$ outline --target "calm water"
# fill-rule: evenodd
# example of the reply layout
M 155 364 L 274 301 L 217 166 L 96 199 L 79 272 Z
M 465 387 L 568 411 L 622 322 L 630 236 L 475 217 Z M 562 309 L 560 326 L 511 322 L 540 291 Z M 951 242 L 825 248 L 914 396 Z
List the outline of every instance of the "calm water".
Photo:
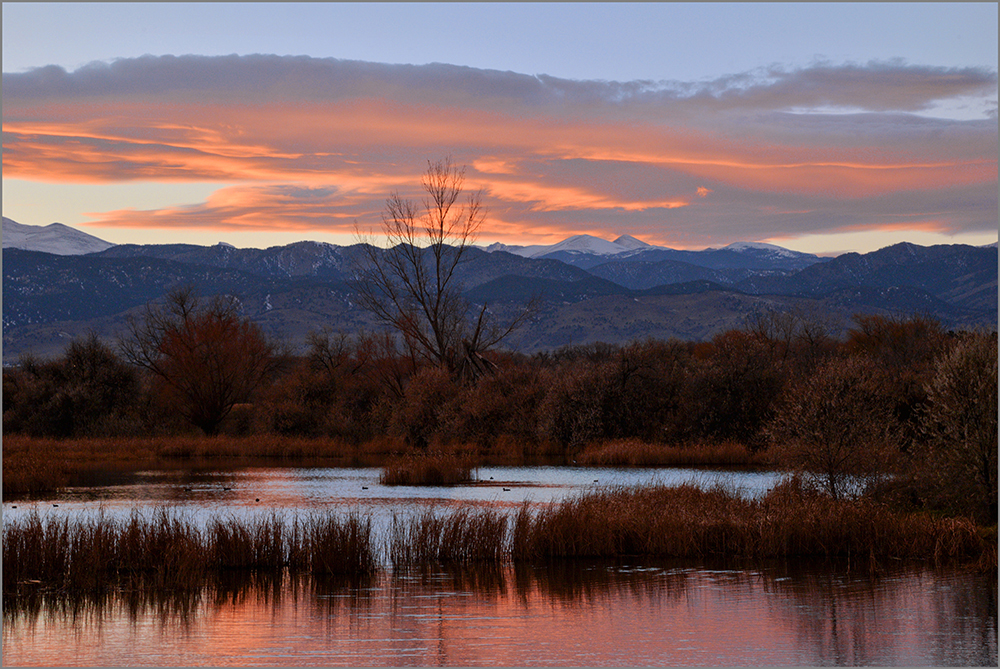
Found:
M 407 665 L 846 665 L 964 666 L 997 664 L 997 577 L 903 563 L 873 579 L 844 563 L 789 561 L 766 563 L 647 562 L 639 563 L 569 563 L 544 567 L 455 572 L 385 573 L 364 582 L 337 582 L 285 575 L 279 581 L 235 579 L 192 593 L 123 593 L 101 600 L 43 602 L 26 610 L 4 610 L 3 661 L 5 665 Z M 479 484 L 449 488 L 386 488 L 377 484 L 378 469 L 259 469 L 236 472 L 148 472 L 105 486 L 66 491 L 50 498 L 4 505 L 4 518 L 35 508 L 45 514 L 122 513 L 169 504 L 203 518 L 221 513 L 248 514 L 275 508 L 293 513 L 331 507 L 358 510 L 383 519 L 396 512 L 470 502 L 513 508 L 524 502 L 543 504 L 601 486 L 693 482 L 701 486 L 723 485 L 749 496 L 761 494 L 780 479 L 775 474 L 673 470 L 554 468 L 482 468 Z

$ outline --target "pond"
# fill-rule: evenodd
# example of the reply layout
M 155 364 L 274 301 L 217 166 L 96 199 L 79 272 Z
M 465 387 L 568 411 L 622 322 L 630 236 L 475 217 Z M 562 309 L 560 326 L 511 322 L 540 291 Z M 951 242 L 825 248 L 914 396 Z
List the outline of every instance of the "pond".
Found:
M 329 510 L 356 511 L 372 518 L 376 529 L 388 525 L 391 515 L 459 505 L 481 505 L 499 509 L 516 510 L 524 503 L 544 505 L 603 488 L 690 484 L 705 488 L 722 486 L 750 497 L 764 494 L 785 477 L 782 473 L 671 468 L 545 467 L 482 467 L 474 472 L 474 483 L 454 486 L 387 486 L 379 483 L 380 468 L 252 468 L 222 471 L 152 471 L 111 475 L 100 485 L 69 488 L 25 501 L 4 503 L 4 516 L 11 519 L 32 511 L 60 515 L 98 512 L 108 515 L 124 514 L 167 506 L 197 521 L 221 515 L 238 517 L 272 511 L 295 513 Z
M 116 665 L 482 666 L 816 665 L 997 666 L 997 576 L 903 562 L 872 575 L 845 562 L 789 560 L 775 562 L 624 560 L 615 562 L 578 561 L 476 570 L 384 571 L 364 581 L 334 581 L 305 576 L 218 579 L 199 591 L 166 593 L 119 592 L 100 599 L 61 599 L 4 611 L 3 654 L 5 664 Z M 143 472 L 90 488 L 68 489 L 39 500 L 4 503 L 4 519 L 35 509 L 42 514 L 122 513 L 168 505 L 200 518 L 277 509 L 293 513 L 330 508 L 356 510 L 384 520 L 394 514 L 466 503 L 514 509 L 524 503 L 543 504 L 606 486 L 691 483 L 704 487 L 721 485 L 749 496 L 761 495 L 782 479 L 779 473 L 669 469 L 627 469 L 483 467 L 475 484 L 443 488 L 389 487 L 378 485 L 378 469 L 252 469 L 224 472 Z

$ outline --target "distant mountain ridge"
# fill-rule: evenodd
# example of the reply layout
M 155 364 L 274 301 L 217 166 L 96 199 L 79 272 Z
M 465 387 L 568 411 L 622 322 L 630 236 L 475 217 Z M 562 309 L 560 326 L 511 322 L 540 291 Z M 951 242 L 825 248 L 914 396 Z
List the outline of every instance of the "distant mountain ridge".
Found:
M 607 262 L 652 262 L 671 260 L 714 269 L 732 269 L 793 270 L 827 260 L 816 255 L 789 250 L 775 245 L 751 242 L 738 242 L 719 249 L 711 248 L 699 251 L 678 250 L 649 244 L 629 235 L 623 235 L 611 242 L 591 235 L 583 234 L 573 236 L 553 245 L 516 246 L 496 243 L 485 247 L 486 252 L 501 251 L 533 259 L 555 259 L 587 270 Z
M 944 245 L 927 247 L 901 243 L 870 253 L 821 258 L 764 244 L 742 243 L 701 251 L 683 251 L 653 246 L 626 236 L 610 241 L 580 236 L 535 252 L 535 258 L 497 248 L 470 247 L 456 277 L 469 301 L 485 305 L 499 315 L 512 314 L 535 297 L 540 311 L 509 343 L 523 352 L 597 340 L 617 342 L 646 337 L 704 339 L 724 329 L 743 326 L 747 315 L 763 310 L 797 310 L 828 318 L 834 335 L 850 325 L 854 313 L 927 314 L 950 328 L 973 326 L 997 327 L 997 246 Z M 70 339 L 92 330 L 109 339 L 121 334 L 127 318 L 175 287 L 193 284 L 202 295 L 236 294 L 246 315 L 276 338 L 301 351 L 309 332 L 325 327 L 351 332 L 380 327 L 359 305 L 353 281 L 367 250 L 362 245 L 342 246 L 306 241 L 263 249 L 240 249 L 227 244 L 110 245 L 97 253 L 55 254 L 9 247 L 5 233 L 3 295 L 4 356 L 8 363 L 27 350 L 42 355 L 58 355 Z

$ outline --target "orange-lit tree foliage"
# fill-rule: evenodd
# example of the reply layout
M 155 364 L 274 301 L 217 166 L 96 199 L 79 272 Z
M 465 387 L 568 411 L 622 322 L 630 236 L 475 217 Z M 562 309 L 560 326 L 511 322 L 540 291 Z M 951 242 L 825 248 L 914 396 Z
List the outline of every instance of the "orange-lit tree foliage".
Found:
M 166 309 L 147 305 L 144 318 L 129 322 L 129 336 L 120 341 L 126 360 L 149 371 L 161 382 L 163 394 L 174 409 L 207 434 L 214 434 L 236 404 L 246 403 L 267 379 L 275 364 L 275 348 L 264 336 L 257 325 L 239 316 L 235 299 L 216 298 L 205 306 L 196 298 L 192 289 L 186 288 L 169 294 Z

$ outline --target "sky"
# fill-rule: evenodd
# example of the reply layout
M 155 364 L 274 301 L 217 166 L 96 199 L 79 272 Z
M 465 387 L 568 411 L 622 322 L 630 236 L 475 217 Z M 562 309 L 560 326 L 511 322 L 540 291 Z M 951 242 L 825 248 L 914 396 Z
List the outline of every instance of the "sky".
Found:
M 426 163 L 448 157 L 464 168 L 467 191 L 481 189 L 488 212 L 478 243 L 551 244 L 578 233 L 612 239 L 623 234 L 669 247 L 697 249 L 753 240 L 824 255 L 871 251 L 896 242 L 989 244 L 998 240 L 997 3 L 27 3 L 3 2 L 3 215 L 25 224 L 65 223 L 114 243 L 225 243 L 258 248 L 308 239 L 347 245 L 380 226 L 386 198 L 395 193 L 418 202 Z

